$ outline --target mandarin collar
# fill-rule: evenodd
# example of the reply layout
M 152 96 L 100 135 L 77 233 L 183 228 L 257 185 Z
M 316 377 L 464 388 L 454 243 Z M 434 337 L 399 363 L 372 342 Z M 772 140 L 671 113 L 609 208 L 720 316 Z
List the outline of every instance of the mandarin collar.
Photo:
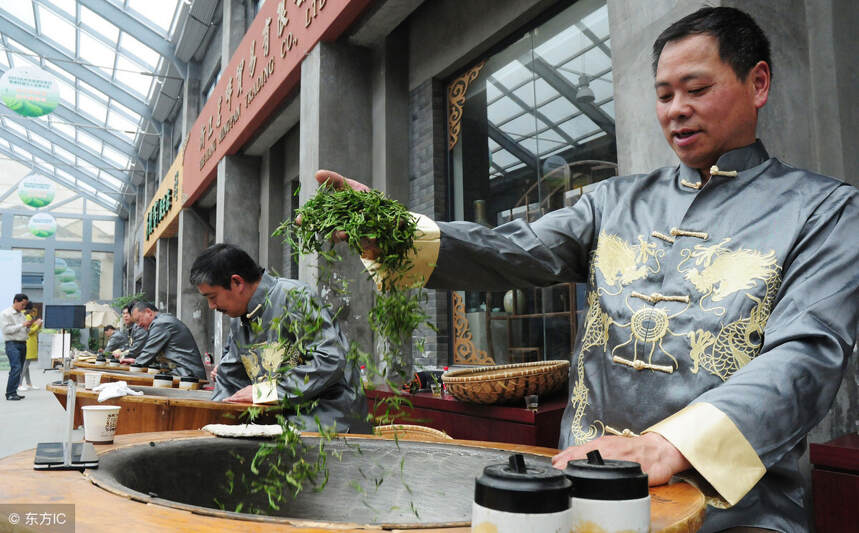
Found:
M 719 157 L 715 165 L 719 171 L 726 172 L 735 172 L 739 173 L 757 167 L 771 158 L 761 141 L 758 138 L 755 142 L 749 145 L 729 151 Z M 678 176 L 680 180 L 693 183 L 701 183 L 701 177 L 698 170 L 687 166 L 681 162 L 679 166 Z
M 276 279 L 265 272 L 263 272 L 258 285 L 247 306 L 248 312 L 243 316 L 247 320 L 251 320 L 264 309 L 268 293 L 275 283 Z

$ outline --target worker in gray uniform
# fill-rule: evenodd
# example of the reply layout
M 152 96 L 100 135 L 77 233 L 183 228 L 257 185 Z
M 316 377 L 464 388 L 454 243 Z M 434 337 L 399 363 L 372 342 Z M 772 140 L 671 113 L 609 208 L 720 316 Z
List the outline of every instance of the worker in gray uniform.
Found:
M 122 318 L 126 328 L 126 332 L 128 341 L 126 345 L 120 349 L 127 352 L 123 357 L 133 360 L 140 354 L 145 344 L 148 333 L 146 329 L 138 325 L 134 320 L 132 313 L 132 308 L 136 302 L 131 302 L 122 308 Z
M 108 339 L 104 349 L 107 354 L 112 354 L 114 351 L 126 349 L 128 345 L 128 338 L 127 334 L 111 325 L 109 325 L 104 327 L 104 334 Z
M 706 490 L 710 504 L 702 531 L 758 530 L 791 532 L 808 530 L 799 465 L 809 432 L 829 411 L 854 348 L 859 317 L 859 192 L 847 183 L 788 165 L 769 155 L 756 135 L 758 112 L 767 103 L 772 77 L 769 41 L 752 18 L 735 8 L 704 8 L 672 24 L 656 39 L 653 52 L 657 119 L 680 164 L 647 173 L 604 180 L 572 206 L 552 212 L 531 223 L 519 219 L 493 229 L 472 222 L 435 222 L 419 215 L 413 280 L 431 288 L 498 290 L 573 282 L 587 284 L 587 308 L 573 354 L 568 402 L 561 424 L 560 452 L 552 461 L 558 468 L 596 448 L 605 457 L 639 462 L 655 486 L 680 473 Z M 332 172 L 319 171 L 316 180 L 338 187 L 367 188 Z M 368 242 L 362 255 L 376 275 L 385 275 L 371 262 L 378 250 Z
M 295 410 L 286 416 L 304 430 L 317 431 L 316 418 L 323 428 L 333 428 L 340 432 L 369 433 L 367 402 L 361 389 L 359 370 L 347 357 L 347 341 L 325 306 L 320 303 L 308 285 L 300 281 L 270 276 L 241 248 L 226 244 L 216 244 L 201 253 L 192 264 L 190 280 L 206 298 L 210 307 L 230 316 L 230 335 L 215 374 L 215 388 L 213 399 L 233 402 L 282 403 Z
M 133 362 L 147 366 L 155 364 L 168 365 L 171 373 L 178 376 L 191 376 L 201 379 L 206 379 L 202 358 L 196 343 L 190 331 L 184 323 L 177 318 L 167 313 L 159 312 L 154 304 L 147 302 L 136 302 L 132 309 L 132 315 L 139 326 L 147 330 L 147 337 L 139 354 Z

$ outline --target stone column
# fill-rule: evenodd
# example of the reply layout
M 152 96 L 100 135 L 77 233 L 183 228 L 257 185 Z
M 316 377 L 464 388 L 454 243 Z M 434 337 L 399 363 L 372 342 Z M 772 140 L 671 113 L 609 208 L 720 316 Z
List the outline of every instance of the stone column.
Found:
M 134 294 L 135 268 L 138 258 L 135 254 L 135 237 L 136 233 L 134 230 L 136 226 L 137 219 L 130 219 L 126 225 L 125 246 L 126 252 L 125 256 L 126 276 L 126 285 L 123 287 L 124 293 L 118 296 Z
M 258 261 L 260 237 L 259 232 L 260 204 L 260 158 L 240 155 L 226 156 L 219 161 L 217 168 L 215 241 L 237 245 Z M 228 332 L 228 317 L 215 312 L 214 349 L 218 357 L 222 352 L 222 346 Z
M 411 91 L 409 103 L 409 210 L 425 215 L 435 220 L 448 220 L 447 206 L 448 192 L 446 169 L 447 147 L 447 119 L 445 114 L 444 91 L 443 84 L 431 78 Z M 424 338 L 424 352 L 415 355 L 415 365 L 443 367 L 448 364 L 449 352 L 449 340 L 450 290 L 429 290 L 424 308 L 437 328 L 437 332 L 425 327 L 414 334 Z
M 222 158 L 217 167 L 216 216 L 216 242 L 225 242 L 240 246 L 258 260 L 259 240 L 260 194 L 260 158 L 247 156 L 233 155 Z
M 156 300 L 156 261 L 154 257 L 150 256 L 143 259 L 141 279 L 142 285 L 141 290 L 144 294 L 144 299 L 148 301 L 155 302 Z
M 301 147 L 300 127 L 297 123 L 284 137 L 283 142 L 284 149 L 283 154 L 284 172 L 282 190 L 282 197 L 284 213 L 284 218 L 294 219 L 296 210 L 300 207 L 298 193 L 300 188 L 299 171 Z M 284 276 L 299 279 L 298 263 L 292 253 L 292 248 L 285 243 L 281 243 L 280 253 Z
M 340 44 L 323 42 L 317 45 L 304 60 L 301 67 L 300 138 L 302 144 L 299 162 L 301 191 L 299 203 L 303 204 L 318 190 L 314 175 L 318 169 L 329 169 L 366 183 L 372 183 L 372 128 L 370 83 L 367 74 L 370 64 L 369 52 L 365 49 Z M 332 304 L 342 307 L 340 325 L 348 340 L 358 342 L 363 350 L 373 351 L 374 339 L 367 321 L 367 314 L 373 302 L 373 289 L 357 256 L 340 245 L 344 260 L 333 268 L 335 273 L 350 281 L 351 295 Z M 316 287 L 321 271 L 315 258 L 302 258 L 299 267 L 299 278 Z
M 284 219 L 287 211 L 287 206 L 283 202 L 284 180 L 284 149 L 285 141 L 281 139 L 269 148 L 261 159 L 260 181 L 259 256 L 259 263 L 264 267 L 285 276 L 282 250 L 283 246 L 281 237 L 273 237 L 272 234 Z
M 188 77 L 183 84 L 182 105 L 179 118 L 177 120 L 177 125 L 181 125 L 182 139 L 186 139 L 199 113 L 200 101 L 200 64 L 194 61 L 188 62 Z
M 390 197 L 407 205 L 409 197 L 409 182 L 406 178 L 409 174 L 409 102 L 408 79 L 408 34 L 400 28 L 386 38 L 383 45 L 374 52 L 372 90 L 372 187 L 385 193 Z
M 156 184 L 159 184 L 166 175 L 173 161 L 173 134 L 174 128 L 171 123 L 164 122 L 162 125 L 162 132 L 159 143 L 157 175 Z
M 141 209 L 143 216 L 140 220 L 141 225 L 144 224 L 146 210 L 148 209 L 149 205 L 153 198 L 158 184 L 159 178 L 156 172 L 152 171 L 146 173 L 144 187 L 144 200 L 141 205 Z
M 145 179 L 142 189 L 142 197 L 143 201 L 139 204 L 141 215 L 135 232 L 139 245 L 141 255 L 143 252 L 143 235 L 145 223 L 146 211 L 154 195 L 157 185 L 157 178 L 155 172 L 146 172 Z M 156 261 L 154 256 L 144 257 L 140 266 L 141 293 L 142 291 L 146 300 L 155 302 L 157 298 L 156 289 Z M 150 161 L 150 168 L 153 166 Z
M 192 208 L 181 210 L 179 217 L 179 226 L 177 238 L 179 251 L 177 259 L 177 305 L 176 316 L 188 326 L 201 352 L 213 352 L 212 338 L 210 312 L 206 301 L 189 282 L 190 269 L 196 257 L 207 247 L 210 237 L 214 237 L 214 229 L 195 212 Z
M 157 268 L 155 285 L 156 303 L 160 311 L 175 314 L 176 297 L 177 255 L 178 245 L 176 237 L 172 238 L 162 238 L 157 241 L 155 255 Z
M 247 13 L 244 0 L 222 0 L 222 20 L 221 33 L 222 37 L 221 46 L 222 69 L 229 61 L 242 39 L 250 22 L 247 18 Z

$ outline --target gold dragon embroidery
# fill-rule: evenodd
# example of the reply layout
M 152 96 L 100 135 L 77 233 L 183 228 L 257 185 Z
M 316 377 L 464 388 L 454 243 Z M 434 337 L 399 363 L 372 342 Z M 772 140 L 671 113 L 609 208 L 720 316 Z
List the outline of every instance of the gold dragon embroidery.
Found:
M 623 287 L 635 281 L 646 277 L 648 273 L 657 273 L 660 269 L 659 258 L 664 254 L 663 250 L 657 248 L 655 244 L 647 242 L 642 235 L 638 235 L 639 245 L 632 245 L 617 235 L 601 233 L 597 245 L 592 264 L 602 275 L 609 287 L 615 288 L 616 292 L 611 292 L 601 287 L 598 290 L 600 294 L 613 295 L 619 294 Z M 656 264 L 655 268 L 646 265 L 652 257 Z
M 697 373 L 700 367 L 725 380 L 755 357 L 760 351 L 764 329 L 772 309 L 781 281 L 781 268 L 776 261 L 775 251 L 764 253 L 756 250 L 744 249 L 731 250 L 725 247 L 731 238 L 727 238 L 715 245 L 708 246 L 698 245 L 692 250 L 682 250 L 685 258 L 677 267 L 702 295 L 699 301 L 701 309 L 722 316 L 727 310 L 723 307 L 704 308 L 705 298 L 715 303 L 724 300 L 731 294 L 757 287 L 760 281 L 765 285 L 765 295 L 760 299 L 748 293 L 744 294 L 755 303 L 748 315 L 731 322 L 721 328 L 717 335 L 702 329 L 687 333 L 691 346 L 690 357 L 693 363 L 692 372 Z M 695 261 L 695 266 L 682 271 L 683 264 L 691 260 Z
M 589 390 L 584 380 L 584 354 L 593 347 L 600 346 L 604 349 L 608 341 L 608 333 L 612 320 L 601 307 L 597 293 L 592 291 L 587 294 L 588 309 L 585 321 L 585 327 L 580 350 L 578 354 L 576 369 L 576 382 L 574 386 L 571 401 L 574 409 L 574 413 L 571 425 L 571 433 L 577 446 L 585 443 L 596 437 L 598 429 L 591 424 L 586 431 L 582 426 L 582 420 L 585 410 L 589 404 L 588 395 Z
M 571 425 L 571 433 L 576 444 L 582 444 L 596 437 L 599 431 L 595 425 L 591 424 L 585 429 L 582 423 L 583 416 L 589 403 L 589 389 L 585 383 L 584 370 L 584 361 L 586 353 L 592 348 L 600 345 L 606 351 L 612 319 L 600 306 L 600 295 L 616 295 L 621 293 L 623 287 L 652 273 L 659 273 L 660 267 L 659 258 L 664 255 L 664 250 L 659 249 L 655 244 L 647 242 L 643 236 L 638 235 L 638 244 L 633 245 L 615 234 L 601 233 L 591 261 L 590 278 L 590 286 L 596 288 L 587 294 L 588 307 L 581 347 L 578 354 L 576 368 L 576 379 L 571 397 L 574 413 Z M 608 290 L 596 283 L 596 272 L 600 273 L 605 281 L 605 285 L 613 290 Z M 651 258 L 656 265 L 651 265 Z

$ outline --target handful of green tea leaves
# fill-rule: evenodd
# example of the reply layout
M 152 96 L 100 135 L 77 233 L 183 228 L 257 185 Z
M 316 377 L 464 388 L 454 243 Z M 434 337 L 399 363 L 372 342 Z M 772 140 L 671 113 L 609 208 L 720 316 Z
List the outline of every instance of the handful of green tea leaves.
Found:
M 375 259 L 387 274 L 390 283 L 396 282 L 397 275 L 410 267 L 409 253 L 414 249 L 414 240 L 416 229 L 416 220 L 403 205 L 387 197 L 379 191 L 356 191 L 348 187 L 341 190 L 333 190 L 329 185 L 322 185 L 316 194 L 297 211 L 301 225 L 289 220 L 279 227 L 277 233 L 284 234 L 287 241 L 299 254 L 318 253 L 331 260 L 340 259 L 326 248 L 336 231 L 345 231 L 348 247 L 358 253 L 363 253 L 362 244 L 371 239 L 375 239 L 380 253 Z M 389 288 L 383 280 L 383 292 Z

